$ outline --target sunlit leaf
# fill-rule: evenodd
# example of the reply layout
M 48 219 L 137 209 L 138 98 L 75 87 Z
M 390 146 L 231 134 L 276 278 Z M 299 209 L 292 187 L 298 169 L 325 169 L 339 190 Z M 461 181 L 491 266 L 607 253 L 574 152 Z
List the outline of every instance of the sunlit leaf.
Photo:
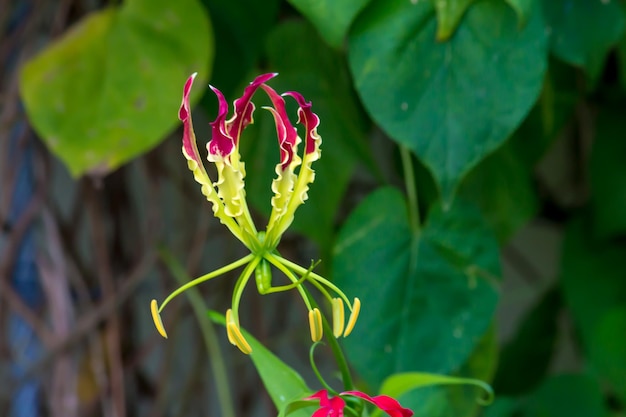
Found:
M 213 53 L 213 44 L 210 22 L 203 7 L 195 0 L 185 0 L 174 2 L 163 0 L 129 0 L 120 6 L 107 8 L 89 15 L 74 26 L 62 37 L 25 64 L 22 70 L 20 86 L 22 96 L 31 123 L 53 153 L 63 161 L 73 176 L 89 173 L 106 173 L 155 146 L 178 124 L 177 114 L 183 83 L 190 73 L 198 71 L 200 84 L 207 80 Z

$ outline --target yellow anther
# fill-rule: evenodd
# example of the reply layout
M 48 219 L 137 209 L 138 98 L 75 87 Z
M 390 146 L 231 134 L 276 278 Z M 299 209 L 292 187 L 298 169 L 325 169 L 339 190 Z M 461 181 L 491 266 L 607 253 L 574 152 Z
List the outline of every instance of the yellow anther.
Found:
M 341 298 L 333 298 L 332 301 L 333 326 L 333 333 L 336 338 L 340 337 L 343 331 L 345 322 L 344 313 L 344 307 L 343 302 Z
M 321 314 L 318 308 L 314 308 L 309 311 L 309 321 L 311 334 L 311 338 L 313 342 L 317 342 L 321 340 L 323 335 L 323 330 L 322 319 Z
M 226 312 L 226 317 L 225 315 L 226 322 L 226 326 L 228 339 L 229 341 L 232 345 L 236 345 L 236 344 L 232 336 L 228 327 L 229 324 L 234 322 L 232 318 L 232 311 L 233 310 L 229 309 Z
M 235 323 L 230 323 L 227 327 L 227 333 L 229 333 L 229 339 L 233 339 L 234 343 L 241 351 L 243 353 L 247 355 L 251 353 L 252 349 L 240 331 L 239 327 Z
M 344 333 L 344 337 L 347 337 L 352 331 L 353 330 L 357 320 L 360 310 L 361 304 L 359 299 L 355 297 L 352 307 L 352 311 L 347 325 Z
M 154 298 L 151 302 L 151 311 L 153 320 L 156 327 L 161 336 L 167 339 L 167 334 L 165 330 L 158 310 L 158 306 L 157 302 Z
M 241 332 L 237 324 L 232 317 L 232 312 L 229 308 L 226 313 L 226 326 L 228 339 L 230 343 L 238 347 L 243 353 L 247 355 L 251 353 L 252 349 Z

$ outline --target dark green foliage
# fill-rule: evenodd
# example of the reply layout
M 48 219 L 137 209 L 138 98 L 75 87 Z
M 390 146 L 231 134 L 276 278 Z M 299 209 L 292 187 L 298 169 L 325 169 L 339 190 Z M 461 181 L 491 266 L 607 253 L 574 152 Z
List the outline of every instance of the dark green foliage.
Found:
M 555 348 L 558 326 L 558 316 L 561 310 L 560 294 L 556 290 L 552 289 L 545 294 L 537 305 L 530 310 L 519 325 L 516 336 L 504 346 L 500 354 L 498 370 L 493 383 L 495 390 L 502 395 L 520 395 L 528 392 L 538 384 L 546 376 Z
M 499 398 L 484 416 L 604 417 L 610 412 L 624 417 L 626 400 L 626 47 L 624 3 L 614 0 L 437 0 L 263 1 L 187 0 L 171 12 L 189 24 L 159 26 L 160 11 L 145 0 L 129 0 L 124 4 L 84 19 L 77 28 L 82 37 L 61 41 L 23 67 L 21 82 L 22 96 L 30 121 L 50 150 L 62 160 L 73 175 L 109 172 L 161 142 L 175 125 L 185 76 L 193 72 L 222 90 L 231 103 L 256 73 L 280 72 L 269 84 L 278 91 L 300 91 L 320 118 L 322 158 L 313 164 L 317 177 L 279 250 L 308 259 L 318 255 L 294 235 L 300 234 L 314 242 L 323 260 L 322 269 L 351 297 L 359 296 L 364 306 L 353 334 L 341 341 L 358 382 L 373 394 L 390 374 L 402 372 L 434 372 L 492 380 Z M 259 105 L 240 145 L 247 169 L 246 194 L 261 229 L 270 210 L 271 183 L 279 156 L 272 118 Z M 500 344 L 496 330 L 511 325 L 496 314 L 501 293 L 510 291 L 511 267 L 504 250 L 512 241 L 531 249 L 544 248 L 541 237 L 518 236 L 529 225 L 546 228 L 562 243 L 546 260 L 526 260 L 542 271 L 525 273 L 523 290 L 534 293 L 509 341 Z M 475 387 L 427 387 L 404 395 L 418 417 L 475 416 Z M 307 388 L 292 373 L 284 384 L 272 380 L 271 397 L 280 398 L 282 388 L 297 379 L 296 394 Z M 196 119 L 200 152 L 204 156 L 209 130 L 201 116 Z M 252 357 L 263 376 L 273 375 L 266 358 L 276 359 L 263 351 Z M 217 103 L 207 88 L 202 107 L 213 121 Z M 127 108 L 145 103 L 151 117 Z M 112 50 L 90 47 L 107 38 Z M 295 105 L 287 97 L 287 110 L 295 121 Z M 185 164 L 178 153 L 168 163 Z M 560 363 L 564 349 L 571 355 Z M 557 265 L 555 272 L 541 262 Z M 68 88 L 73 80 L 82 88 Z

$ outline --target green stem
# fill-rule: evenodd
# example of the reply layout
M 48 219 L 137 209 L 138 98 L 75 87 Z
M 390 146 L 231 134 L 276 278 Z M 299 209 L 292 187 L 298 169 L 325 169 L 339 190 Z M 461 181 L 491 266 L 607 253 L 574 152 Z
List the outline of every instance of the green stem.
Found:
M 232 313 L 236 324 L 239 325 L 238 307 L 244 290 L 246 285 L 254 270 L 259 263 L 263 259 L 260 257 L 255 255 L 254 259 L 248 264 L 240 276 L 237 280 L 233 291 L 232 302 Z
M 315 362 L 314 355 L 314 351 L 316 346 L 323 342 L 315 342 L 311 347 L 309 353 L 309 360 L 313 371 L 316 376 L 324 388 L 328 391 L 333 395 L 338 395 L 338 392 L 333 389 L 325 380 L 321 374 Z
M 214 359 L 211 367 L 216 386 L 217 393 L 221 410 L 221 415 L 225 417 L 235 417 L 232 399 L 230 391 L 225 361 L 220 348 L 215 330 L 210 320 L 205 313 L 206 307 L 199 292 L 196 288 L 190 288 L 187 294 L 195 315 L 199 323 L 205 344 L 210 358 Z M 161 247 L 159 251 L 160 257 L 176 280 L 181 284 L 190 280 L 183 268 L 166 248 Z
M 333 331 L 326 317 L 322 314 L 322 321 L 324 330 L 332 352 L 341 373 L 345 391 L 353 390 L 353 383 L 347 362 L 339 344 L 337 340 L 333 335 Z M 297 281 L 290 269 L 291 268 L 301 275 L 309 274 L 317 279 L 321 278 L 324 282 L 329 282 L 310 270 L 306 270 L 301 266 L 291 262 L 279 255 L 267 254 L 266 259 L 280 270 L 293 282 Z M 319 307 L 315 300 L 304 286 L 297 286 L 298 291 L 301 293 L 303 299 L 309 310 Z M 340 290 L 339 294 L 346 298 Z M 347 305 L 351 305 L 346 299 Z
M 298 281 L 296 277 L 293 272 L 277 259 L 273 256 L 268 256 L 266 255 L 265 259 L 266 259 L 282 272 L 284 273 L 286 277 L 294 283 Z M 295 287 L 300 294 L 308 310 L 311 310 L 312 308 L 309 298 L 310 298 L 302 285 L 299 285 Z M 285 259 L 281 257 L 277 258 Z
M 344 386 L 344 391 L 351 391 L 354 387 L 349 368 L 342 350 L 336 338 L 334 337 L 332 329 L 328 321 L 324 315 L 322 315 L 322 319 L 324 332 L 327 335 L 327 339 L 332 352 L 341 373 Z M 319 308 L 316 302 L 307 291 L 307 295 L 313 307 Z
M 307 270 L 301 266 L 284 258 L 280 255 L 269 254 L 265 257 L 274 264 L 279 263 L 283 265 L 301 275 L 308 273 L 310 277 L 320 282 L 325 285 L 331 289 L 340 297 L 341 297 L 350 309 L 352 312 L 352 304 L 345 294 L 334 284 L 318 274 L 312 271 Z
M 161 312 L 166 305 L 174 298 L 181 293 L 203 282 L 221 275 L 232 270 L 244 265 L 254 259 L 255 255 L 253 254 L 248 254 L 248 255 L 232 263 L 212 272 L 195 279 L 186 283 L 182 285 L 168 296 L 159 307 L 158 311 Z
M 409 217 L 411 228 L 415 233 L 418 233 L 420 229 L 420 218 L 418 200 L 417 190 L 413 165 L 410 150 L 406 147 L 402 145 L 399 146 L 404 174 L 405 184 L 408 201 Z

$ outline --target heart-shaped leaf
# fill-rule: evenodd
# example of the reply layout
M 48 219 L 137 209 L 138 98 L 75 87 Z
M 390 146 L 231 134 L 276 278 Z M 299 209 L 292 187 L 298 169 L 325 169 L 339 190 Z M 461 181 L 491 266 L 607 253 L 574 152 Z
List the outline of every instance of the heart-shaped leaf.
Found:
M 109 8 L 89 15 L 73 27 L 62 37 L 25 64 L 21 74 L 21 94 L 30 120 L 37 132 L 53 153 L 63 161 L 74 177 L 87 173 L 106 173 L 155 146 L 178 124 L 177 115 L 184 80 L 194 71 L 198 71 L 200 84 L 207 80 L 213 52 L 213 44 L 210 23 L 205 11 L 196 0 L 169 1 L 165 0 L 127 0 L 122 6 Z
M 385 188 L 370 195 L 351 215 L 340 232 L 334 251 L 333 267 L 335 282 L 350 296 L 360 297 L 363 307 L 354 333 L 344 341 L 352 363 L 361 376 L 373 387 L 378 386 L 384 378 L 393 373 L 415 371 L 446 374 L 458 370 L 467 360 L 488 327 L 497 302 L 497 277 L 499 273 L 499 259 L 497 243 L 479 213 L 475 210 L 458 202 L 451 210 L 445 212 L 434 206 L 422 231 L 411 230 L 404 197 L 395 189 Z
M 481 1 L 471 6 L 449 42 L 436 42 L 436 14 L 430 1 L 413 2 L 402 0 L 377 0 L 370 4 L 356 20 L 349 37 L 349 61 L 356 87 L 370 115 L 396 141 L 412 149 L 433 174 L 446 201 L 450 201 L 458 183 L 469 170 L 504 141 L 522 121 L 538 97 L 543 81 L 546 65 L 546 37 L 540 14 L 535 12 L 520 30 L 514 11 L 503 1 Z

